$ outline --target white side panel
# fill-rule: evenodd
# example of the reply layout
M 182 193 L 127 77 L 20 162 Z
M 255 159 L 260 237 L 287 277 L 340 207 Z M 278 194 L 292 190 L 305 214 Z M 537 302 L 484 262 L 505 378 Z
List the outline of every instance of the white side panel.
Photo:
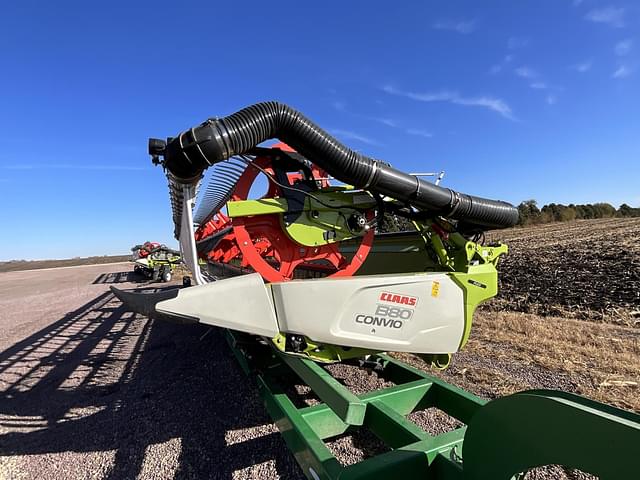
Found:
M 280 330 L 284 332 L 302 334 L 315 341 L 345 346 L 369 348 L 387 351 L 406 351 L 418 353 L 451 353 L 457 351 L 463 334 L 464 326 L 464 302 L 462 290 L 445 273 L 427 273 L 411 275 L 382 275 L 293 281 L 271 285 Z
M 269 337 L 274 337 L 278 332 L 278 326 L 270 296 L 260 274 L 250 274 L 217 281 L 209 284 L 182 289 L 178 293 L 177 297 L 159 302 L 156 306 L 156 310 L 161 313 L 200 319 L 201 323 Z

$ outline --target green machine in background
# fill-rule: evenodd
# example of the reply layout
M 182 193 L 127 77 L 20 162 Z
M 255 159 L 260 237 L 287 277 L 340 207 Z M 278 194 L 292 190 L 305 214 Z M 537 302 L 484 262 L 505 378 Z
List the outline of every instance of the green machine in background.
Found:
M 154 281 L 158 281 L 169 282 L 172 278 L 174 268 L 182 262 L 180 252 L 169 248 L 165 245 L 155 242 L 146 242 L 143 244 L 135 246 L 131 249 L 133 253 L 131 261 L 134 263 L 134 272 L 141 274 Z

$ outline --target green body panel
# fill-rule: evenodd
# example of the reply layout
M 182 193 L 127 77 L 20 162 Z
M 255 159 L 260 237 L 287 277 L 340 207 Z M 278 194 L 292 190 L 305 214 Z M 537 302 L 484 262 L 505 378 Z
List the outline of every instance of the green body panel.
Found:
M 430 271 L 435 271 L 439 267 L 427 254 L 422 237 L 416 232 L 379 234 L 375 236 L 371 251 L 355 275 L 367 275 Z M 350 240 L 340 243 L 340 251 L 348 257 L 353 257 L 358 246 L 358 241 Z
M 471 330 L 473 315 L 478 305 L 494 297 L 498 293 L 497 276 L 497 272 L 495 268 L 492 264 L 476 265 L 470 268 L 470 273 L 453 272 L 448 275 L 463 289 L 464 301 L 465 323 L 464 334 L 460 345 L 460 349 L 467 343 Z
M 455 271 L 448 275 L 461 287 L 464 293 L 465 327 L 463 336 L 459 348 L 461 348 L 467 343 L 471 330 L 473 315 L 477 307 L 482 303 L 496 296 L 498 292 L 498 273 L 496 268 L 500 256 L 508 253 L 508 246 L 502 245 L 487 247 L 468 241 L 458 233 L 453 233 L 448 236 L 457 249 L 453 255 Z
M 236 201 L 230 201 L 226 204 L 228 216 L 232 218 L 236 217 L 271 214 L 282 214 L 287 212 L 288 208 L 288 203 L 286 199 L 282 198 L 262 198 L 264 199 Z
M 148 259 L 148 268 L 153 269 L 156 267 L 166 265 L 164 266 L 169 266 L 173 270 L 181 261 L 181 257 L 176 257 L 162 260 L 156 259 L 157 260 L 152 259 Z
M 288 352 L 289 355 L 312 359 L 317 362 L 324 363 L 330 363 L 339 362 L 354 358 L 360 358 L 376 352 L 369 350 L 360 348 L 344 347 L 317 343 L 306 337 L 305 338 L 307 345 L 302 351 L 296 353 Z M 285 349 L 287 333 L 280 333 L 271 340 L 275 347 L 285 354 Z
M 325 245 L 359 237 L 359 235 L 351 232 L 347 224 L 347 218 L 352 214 L 356 214 L 359 210 L 369 210 L 375 207 L 375 200 L 367 193 L 341 189 L 337 191 L 334 189 L 330 191 L 324 190 L 312 193 L 315 198 L 306 197 L 302 210 L 297 218 L 292 223 L 285 223 L 281 214 L 287 213 L 289 209 L 287 200 L 283 198 L 268 198 L 253 200 L 231 201 L 226 204 L 229 217 L 235 217 L 274 214 L 279 214 L 283 229 L 291 239 L 301 245 L 311 247 Z
M 360 236 L 351 232 L 347 224 L 347 218 L 352 214 L 359 213 L 353 207 L 361 209 L 371 209 L 375 207 L 375 201 L 370 195 L 362 192 L 325 192 L 313 195 L 322 202 L 310 197 L 306 198 L 303 211 L 295 221 L 285 225 L 285 230 L 294 241 L 306 246 L 318 246 L 359 237 Z

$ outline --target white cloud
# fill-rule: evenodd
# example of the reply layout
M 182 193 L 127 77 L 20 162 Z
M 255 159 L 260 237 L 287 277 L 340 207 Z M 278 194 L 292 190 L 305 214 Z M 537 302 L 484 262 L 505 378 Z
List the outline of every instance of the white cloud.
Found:
M 537 72 L 530 68 L 525 66 L 521 66 L 523 67 L 515 68 L 514 73 L 518 76 L 528 79 L 532 79 L 538 77 L 538 76 Z
M 573 65 L 571 68 L 579 72 L 580 73 L 584 73 L 588 71 L 592 68 L 593 64 L 593 60 L 589 60 Z
M 476 27 L 476 20 L 474 19 L 472 20 L 459 20 L 455 21 L 451 20 L 441 20 L 433 24 L 433 28 L 439 30 L 443 30 L 454 31 L 461 34 L 469 34 L 475 31 Z
M 548 86 L 546 83 L 537 81 L 538 82 L 532 82 L 529 86 L 533 89 L 538 89 L 543 90 L 548 88 Z
M 625 11 L 624 8 L 619 8 L 610 6 L 605 8 L 595 9 L 588 12 L 585 17 L 586 20 L 597 23 L 602 23 L 615 28 L 620 28 L 624 26 L 624 15 Z
M 385 117 L 380 117 L 351 113 L 354 116 L 364 119 L 377 122 L 390 127 L 395 128 L 399 126 L 396 121 L 392 119 Z
M 333 101 L 332 103 L 332 107 L 337 110 L 340 111 L 344 111 L 346 106 L 346 105 L 344 102 L 340 101 Z
M 398 126 L 396 122 L 397 121 L 392 120 L 392 119 L 381 117 L 365 117 L 371 120 L 372 120 L 390 127 L 394 128 Z
M 463 106 L 480 107 L 488 109 L 510 120 L 515 120 L 511 109 L 507 103 L 501 99 L 487 96 L 473 97 L 463 97 L 458 92 L 452 91 L 446 91 L 423 93 L 408 92 L 400 90 L 388 85 L 381 89 L 386 92 L 393 95 L 402 96 L 416 101 L 427 102 L 447 102 Z
M 614 51 L 617 56 L 625 56 L 631 51 L 632 45 L 633 43 L 631 39 L 626 39 L 628 40 L 621 41 L 616 44 L 614 48 Z
M 397 121 L 386 117 L 382 117 L 372 116 L 355 113 L 347 109 L 347 103 L 340 101 L 333 101 L 331 104 L 334 109 L 338 111 L 343 112 L 354 117 L 360 118 L 368 120 L 377 122 L 393 128 L 398 127 Z M 381 103 L 380 101 L 375 103 Z
M 433 137 L 433 134 L 427 131 L 420 129 L 411 128 L 406 130 L 406 133 L 412 135 L 420 136 L 422 137 L 429 138 Z
M 612 78 L 619 79 L 625 78 L 629 76 L 632 72 L 630 68 L 625 65 L 620 65 L 612 75 Z
M 505 64 L 511 62 L 515 58 L 513 54 L 510 54 L 506 55 L 501 63 L 493 65 L 489 70 L 489 73 L 494 75 L 500 73 L 503 69 L 505 66 Z
M 511 109 L 507 103 L 500 99 L 492 97 L 482 96 L 483 97 L 465 98 L 459 97 L 451 99 L 453 103 L 465 106 L 474 106 L 483 107 L 500 114 L 500 115 L 511 120 L 515 120 Z
M 526 66 L 522 66 L 515 69 L 514 72 L 517 76 L 529 81 L 529 87 L 536 90 L 544 90 L 557 92 L 563 90 L 563 88 L 555 85 L 551 85 L 545 81 L 539 73 L 531 68 Z M 557 98 L 556 95 L 549 93 L 546 98 L 547 103 L 554 104 Z
M 335 135 L 342 138 L 351 140 L 355 140 L 369 145 L 379 146 L 380 144 L 374 140 L 370 138 L 355 132 L 348 130 L 337 129 L 333 129 L 329 131 Z
M 530 43 L 530 39 L 525 37 L 517 37 L 513 36 L 515 37 L 510 37 L 507 42 L 507 47 L 511 50 L 522 48 L 528 46 Z

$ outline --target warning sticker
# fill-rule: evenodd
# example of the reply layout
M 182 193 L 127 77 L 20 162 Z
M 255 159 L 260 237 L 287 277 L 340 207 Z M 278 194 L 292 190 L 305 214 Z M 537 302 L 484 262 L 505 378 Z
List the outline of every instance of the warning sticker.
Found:
M 440 282 L 436 281 L 433 281 L 432 285 L 431 294 L 432 297 L 437 297 L 439 296 Z

